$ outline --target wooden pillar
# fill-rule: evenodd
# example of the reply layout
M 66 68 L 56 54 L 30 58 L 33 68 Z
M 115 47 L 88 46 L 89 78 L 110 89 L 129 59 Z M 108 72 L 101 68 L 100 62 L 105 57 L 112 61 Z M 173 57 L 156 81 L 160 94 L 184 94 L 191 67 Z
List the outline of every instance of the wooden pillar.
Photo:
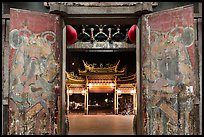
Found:
M 133 114 L 137 115 L 135 114 L 137 114 L 137 97 L 136 93 L 133 93 Z
M 66 130 L 67 130 L 65 126 L 66 117 L 65 110 L 66 112 L 65 103 L 66 102 L 65 97 L 66 93 L 64 92 L 66 91 L 65 87 L 66 79 L 64 71 L 65 73 L 66 71 L 66 27 L 64 27 L 63 30 L 63 32 L 59 36 L 60 38 L 62 34 L 63 40 L 62 44 L 63 46 L 61 48 L 62 53 L 61 60 L 62 62 L 61 67 L 62 65 L 61 69 L 61 73 L 60 75 L 62 76 L 61 81 L 60 88 L 61 86 L 60 93 L 61 91 L 60 98 L 60 110 L 59 108 L 60 114 L 60 123 L 59 121 L 60 126 L 60 130 L 59 134 L 61 135 L 65 135 L 66 134 Z M 65 25 L 62 19 L 61 20 L 60 22 L 61 26 L 66 26 Z
M 117 115 L 118 113 L 118 96 L 116 86 L 117 88 L 117 76 L 115 76 L 114 83 L 114 114 Z
M 87 87 L 86 98 L 86 104 L 87 102 L 86 107 L 86 115 L 88 115 L 88 106 L 89 102 L 88 95 L 89 95 L 88 91 L 89 91 Z
M 142 81 L 141 80 L 141 53 L 142 49 L 141 51 L 140 39 L 141 41 L 140 37 L 141 29 L 139 29 L 139 27 L 141 28 L 141 19 L 139 19 L 138 22 L 137 26 L 140 26 L 136 28 L 136 48 L 137 46 L 136 51 L 136 65 L 137 81 L 137 105 L 138 103 L 137 107 L 136 124 L 136 134 L 138 135 L 142 135 L 144 134 L 143 121 L 144 118 L 143 115 L 142 105 L 143 107 L 142 101 L 141 84 Z
M 88 115 L 88 89 L 87 87 L 84 97 L 85 100 L 84 101 L 85 105 L 84 103 L 85 108 L 84 106 L 85 109 L 84 110 L 85 115 Z
M 135 114 L 135 93 L 132 94 L 133 98 L 133 114 Z
M 67 87 L 67 114 L 69 114 L 69 89 Z
M 117 96 L 116 98 L 117 94 L 116 96 L 117 92 L 115 87 L 114 92 L 114 114 L 117 114 L 116 108 L 116 104 L 117 102 L 116 100 Z
M 137 114 L 137 91 L 135 94 L 135 114 Z
M 116 114 L 118 114 L 118 92 L 116 90 Z
M 84 98 L 84 112 L 86 115 L 87 105 L 87 96 L 86 98 L 87 91 L 85 89 Z
M 86 85 L 85 98 L 85 103 L 84 101 L 85 105 L 84 103 L 85 107 L 85 115 L 88 115 L 88 102 L 89 102 L 88 98 L 89 86 L 88 77 L 86 75 Z

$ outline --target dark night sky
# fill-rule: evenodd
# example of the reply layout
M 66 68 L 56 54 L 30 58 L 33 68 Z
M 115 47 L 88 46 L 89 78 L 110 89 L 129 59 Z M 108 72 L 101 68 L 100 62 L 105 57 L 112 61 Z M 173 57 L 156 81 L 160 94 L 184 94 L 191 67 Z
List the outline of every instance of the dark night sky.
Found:
M 67 55 L 67 71 L 75 71 L 76 74 L 78 70 L 78 68 L 82 68 L 80 69 L 84 70 L 84 66 L 82 60 L 89 63 L 89 64 L 96 63 L 97 65 L 98 66 L 101 62 L 104 65 L 108 63 L 113 64 L 117 63 L 118 60 L 120 60 L 120 63 L 118 68 L 119 70 L 123 68 L 126 64 L 127 70 L 127 74 L 130 75 L 136 73 L 136 53 L 135 51 L 117 52 L 87 52 L 80 51 L 76 52 L 68 52 Z M 74 62 L 74 65 L 71 64 Z

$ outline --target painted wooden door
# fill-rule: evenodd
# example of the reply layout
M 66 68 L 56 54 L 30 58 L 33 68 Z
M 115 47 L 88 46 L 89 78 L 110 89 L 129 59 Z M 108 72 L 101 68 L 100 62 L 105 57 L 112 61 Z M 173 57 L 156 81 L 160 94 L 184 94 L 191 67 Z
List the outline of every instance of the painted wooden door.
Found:
M 181 7 L 153 13 L 142 16 L 142 32 L 141 36 L 142 40 L 141 45 L 142 55 L 142 86 L 145 88 L 142 90 L 143 100 L 144 134 L 153 135 L 160 134 L 158 135 L 173 134 L 194 134 L 193 130 L 195 121 L 194 102 L 195 93 L 197 92 L 196 83 L 196 67 L 195 58 L 194 35 L 194 17 L 193 6 L 184 6 L 186 7 Z
M 61 37 L 58 37 L 60 33 L 60 20 L 59 16 L 46 13 L 42 13 L 31 11 L 15 9 L 10 9 L 10 25 L 9 42 L 10 46 L 9 65 L 10 80 L 9 101 L 9 134 L 27 135 L 34 134 L 56 134 L 57 127 L 56 124 L 55 114 L 57 107 L 56 93 L 60 91 L 58 87 L 60 80 L 60 74 L 59 76 L 60 68 L 60 47 L 59 43 Z

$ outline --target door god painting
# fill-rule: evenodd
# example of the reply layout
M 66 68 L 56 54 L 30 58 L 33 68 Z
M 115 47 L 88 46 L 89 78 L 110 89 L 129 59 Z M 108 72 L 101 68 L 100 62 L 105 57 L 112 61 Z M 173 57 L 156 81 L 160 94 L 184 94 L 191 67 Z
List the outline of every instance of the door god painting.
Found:
M 9 38 L 10 45 L 13 51 L 13 57 L 12 61 L 10 65 L 10 96 L 9 101 L 10 105 L 9 110 L 10 114 L 9 117 L 10 125 L 9 123 L 10 133 L 8 134 L 52 134 L 54 131 L 54 122 L 53 118 L 54 114 L 54 109 L 53 105 L 55 104 L 54 100 L 55 96 L 54 86 L 57 81 L 58 77 L 59 69 L 59 65 L 56 60 L 55 51 L 53 45 L 56 41 L 56 34 L 51 31 L 47 31 L 40 33 L 34 33 L 25 27 L 21 29 L 13 29 L 10 33 L 10 40 Z

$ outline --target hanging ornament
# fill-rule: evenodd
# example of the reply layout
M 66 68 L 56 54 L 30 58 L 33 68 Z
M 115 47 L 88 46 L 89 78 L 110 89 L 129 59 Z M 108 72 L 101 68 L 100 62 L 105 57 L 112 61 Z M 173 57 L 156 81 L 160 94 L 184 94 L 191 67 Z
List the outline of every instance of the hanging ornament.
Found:
M 136 27 L 138 26 L 134 25 L 129 29 L 128 33 L 128 37 L 131 42 L 134 43 L 136 42 Z
M 77 32 L 76 31 L 71 25 L 67 25 L 66 28 L 66 37 L 67 41 L 68 45 L 67 43 L 68 46 L 74 43 L 77 39 Z

